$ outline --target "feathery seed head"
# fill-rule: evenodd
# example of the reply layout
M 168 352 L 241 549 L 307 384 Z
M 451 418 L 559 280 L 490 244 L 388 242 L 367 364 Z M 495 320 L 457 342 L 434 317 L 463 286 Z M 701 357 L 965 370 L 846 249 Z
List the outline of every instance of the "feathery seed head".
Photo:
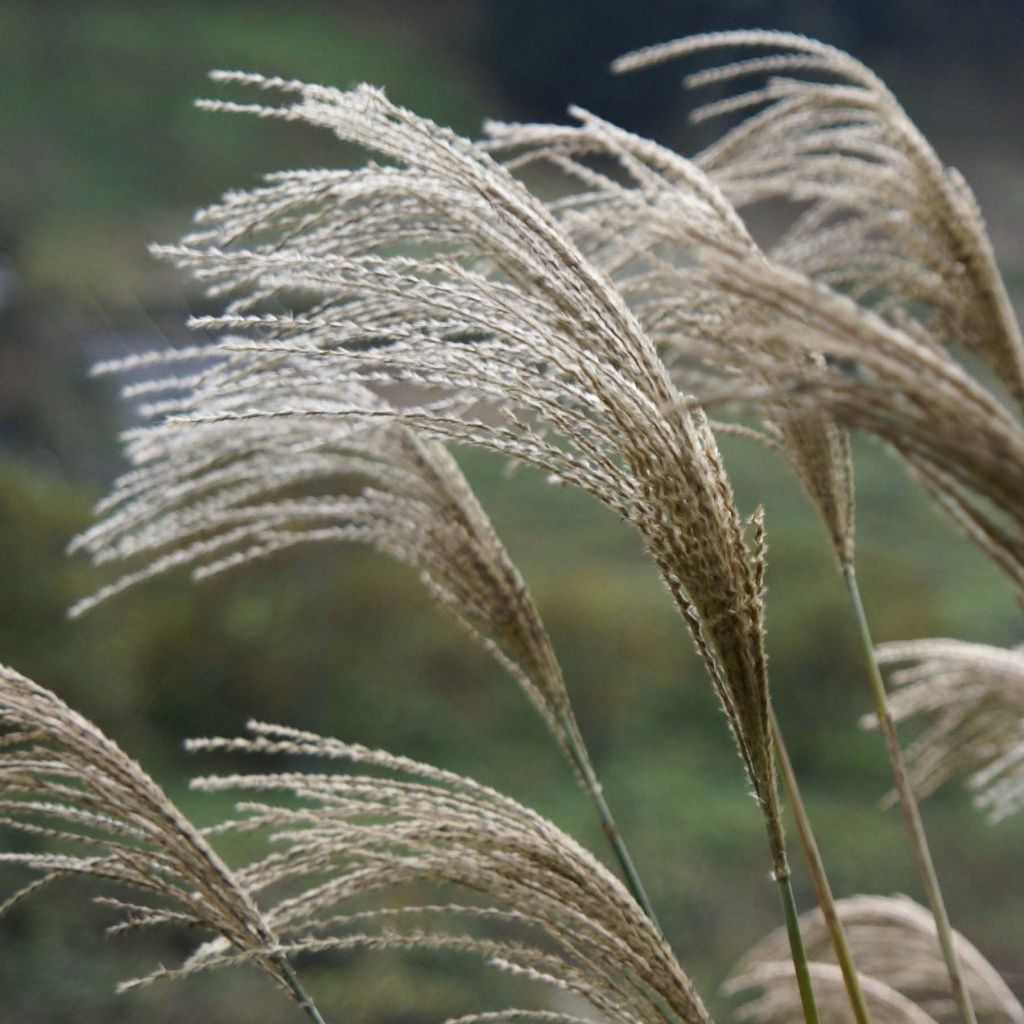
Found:
M 792 964 L 784 960 L 757 964 L 731 978 L 723 988 L 725 994 L 756 993 L 739 1007 L 736 1014 L 737 1019 L 755 1024 L 795 1024 L 804 1019 Z M 876 1024 L 938 1024 L 931 1016 L 892 987 L 875 978 L 859 975 L 861 989 L 872 1020 Z M 848 994 L 841 969 L 831 963 L 811 962 L 808 966 L 820 1019 L 827 1024 L 848 1024 L 852 1019 Z
M 264 832 L 273 842 L 273 851 L 240 873 L 253 890 L 265 894 L 283 885 L 287 893 L 267 912 L 287 954 L 335 949 L 419 948 L 456 950 L 483 956 L 494 967 L 533 979 L 584 999 L 603 1018 L 625 1024 L 647 1021 L 711 1024 L 709 1015 L 664 940 L 621 883 L 579 845 L 538 814 L 472 780 L 405 758 L 278 726 L 250 723 L 250 738 L 192 740 L 191 749 L 308 756 L 355 764 L 356 773 L 297 772 L 201 778 L 194 783 L 203 790 L 242 791 L 255 795 L 239 805 L 240 816 L 220 829 Z M 453 885 L 483 898 L 484 903 L 409 904 L 350 912 L 345 905 L 357 896 L 395 890 L 411 884 Z M 498 925 L 495 937 L 486 937 L 473 926 Z M 435 924 L 425 929 L 416 923 L 424 915 Z M 283 793 L 299 801 L 279 806 Z
M 758 371 L 749 358 L 751 346 L 772 344 L 769 330 L 775 318 L 771 308 L 729 293 L 707 274 L 702 263 L 709 252 L 761 266 L 767 262 L 725 194 L 700 167 L 668 149 L 624 131 L 574 107 L 578 127 L 490 123 L 491 149 L 505 155 L 508 166 L 521 167 L 541 160 L 561 170 L 578 190 L 550 205 L 588 257 L 609 273 L 663 356 L 676 383 L 685 392 L 701 387 L 701 366 L 706 362 L 716 376 L 734 369 L 748 379 Z M 779 401 L 760 432 L 717 423 L 715 428 L 744 433 L 771 447 L 790 464 L 821 514 L 840 562 L 851 564 L 854 546 L 852 465 L 846 436 L 822 410 L 796 410 Z M 618 178 L 589 164 L 593 157 L 619 169 Z M 819 363 L 822 357 L 809 354 L 801 358 Z
M 945 639 L 885 643 L 876 650 L 881 664 L 912 663 L 889 676 L 897 688 L 891 697 L 891 710 L 897 722 L 919 716 L 929 721 L 925 730 L 906 751 L 913 785 L 924 796 L 959 774 L 969 773 L 969 784 L 975 792 L 975 805 L 985 810 L 992 821 L 1000 820 L 1024 808 L 1024 651 Z
M 442 445 L 383 418 L 389 404 L 361 385 L 322 387 L 324 413 L 356 407 L 370 411 L 366 418 L 326 422 L 324 416 L 282 415 L 270 426 L 246 416 L 252 394 L 236 395 L 228 383 L 207 407 L 224 418 L 189 437 L 176 433 L 157 443 L 144 436 L 144 465 L 120 479 L 107 503 L 108 516 L 73 542 L 72 548 L 86 548 L 97 562 L 124 561 L 140 565 L 73 608 L 76 615 L 155 573 L 187 563 L 196 578 L 204 578 L 302 543 L 345 541 L 364 542 L 418 569 L 430 593 L 471 635 L 493 653 L 524 690 L 564 746 L 576 726 L 560 669 L 532 597 L 455 461 Z M 266 372 L 281 375 L 281 392 L 308 382 L 314 401 L 316 365 L 293 352 L 286 367 L 277 362 Z M 219 357 L 204 374 L 233 372 L 219 345 L 211 354 Z M 177 377 L 145 388 L 149 400 L 159 386 L 178 390 L 183 378 Z M 192 400 L 161 402 L 161 414 L 194 406 Z M 273 394 L 262 400 L 263 411 L 276 408 Z M 364 485 L 352 494 L 355 480 Z
M 275 952 L 276 940 L 247 890 L 228 869 L 207 842 L 143 770 L 96 727 L 51 693 L 11 669 L 0 666 L 0 788 L 5 826 L 66 844 L 71 852 L 0 853 L 0 862 L 22 866 L 36 873 L 37 879 L 0 904 L 0 915 L 57 878 L 78 876 L 120 884 L 158 902 L 155 906 L 104 899 L 126 916 L 110 930 L 114 932 L 169 923 L 211 931 L 240 959 L 256 963 L 284 985 L 281 958 Z M 133 987 L 139 980 L 123 983 L 121 988 Z
M 854 960 L 860 971 L 870 1009 L 877 1020 L 899 1020 L 912 1024 L 923 1017 L 943 1024 L 960 1019 L 949 991 L 948 975 L 931 913 L 905 896 L 884 897 L 863 895 L 837 901 L 836 907 L 842 921 Z M 745 1008 L 745 1017 L 764 1023 L 794 1020 L 800 1015 L 790 974 L 787 980 L 787 940 L 783 930 L 776 930 L 755 945 L 737 966 L 728 987 L 734 991 L 759 987 L 762 998 Z M 959 933 L 954 932 L 954 942 L 979 1020 L 987 1024 L 1020 1024 L 1024 1019 L 1024 1009 L 987 959 Z M 830 935 L 819 910 L 801 915 L 800 923 L 809 959 L 827 962 L 833 959 Z M 849 1009 L 844 1000 L 838 968 L 829 963 L 821 963 L 836 975 L 824 988 L 835 989 L 836 1019 L 849 1020 Z M 819 998 L 828 1003 L 834 1002 L 823 990 Z
M 229 303 L 225 317 L 203 324 L 231 332 L 209 350 L 215 364 L 183 387 L 184 397 L 158 409 L 169 417 L 130 436 L 128 449 L 136 466 L 113 501 L 128 500 L 118 514 L 131 532 L 133 489 L 159 487 L 195 502 L 194 480 L 221 468 L 189 459 L 197 444 L 226 430 L 266 436 L 261 469 L 290 473 L 289 437 L 302 421 L 313 432 L 352 434 L 368 422 L 397 421 L 427 437 L 477 445 L 526 462 L 599 498 L 638 527 L 697 641 L 721 699 L 772 835 L 776 870 L 785 871 L 768 720 L 760 555 L 752 554 L 710 429 L 703 415 L 684 407 L 650 339 L 607 277 L 585 257 L 543 205 L 479 147 L 387 101 L 381 92 L 364 86 L 347 92 L 232 73 L 217 78 L 283 94 L 279 107 L 213 102 L 206 106 L 312 123 L 385 156 L 397 166 L 277 174 L 263 188 L 233 194 L 200 215 L 197 231 L 180 246 L 162 250 Z M 237 544 L 239 534 L 180 547 L 167 558 L 190 561 L 210 553 L 205 543 Z M 283 315 L 258 312 L 271 303 L 294 311 Z
M 872 305 L 897 322 L 915 322 L 939 344 L 966 346 L 992 371 L 1018 403 L 1024 401 L 1024 341 L 1000 275 L 977 201 L 958 172 L 944 165 L 882 81 L 855 58 L 827 44 L 786 32 L 738 31 L 699 35 L 638 51 L 616 61 L 616 71 L 633 70 L 678 57 L 722 49 L 754 49 L 768 53 L 690 74 L 686 83 L 694 88 L 768 76 L 766 83 L 697 110 L 696 116 L 703 119 L 734 111 L 756 110 L 696 159 L 738 208 L 768 199 L 789 199 L 799 212 L 771 257 Z
M 1022 494 L 1008 495 L 1007 484 L 1022 479 L 1024 432 L 1002 403 L 963 371 L 947 352 L 952 346 L 971 351 L 1019 403 L 1024 399 L 1024 343 L 976 203 L 960 174 L 944 166 L 882 82 L 858 61 L 833 47 L 791 33 L 752 31 L 701 34 L 622 57 L 616 70 L 632 70 L 677 57 L 729 47 L 773 52 L 690 75 L 690 86 L 731 83 L 754 75 L 771 75 L 766 85 L 705 107 L 704 116 L 761 107 L 696 159 L 723 196 L 740 208 L 767 199 L 790 200 L 798 214 L 762 265 L 707 245 L 705 260 L 720 267 L 706 282 L 757 310 L 754 336 L 734 361 L 747 384 L 732 389 L 772 416 L 811 411 L 878 435 L 897 451 L 913 475 L 959 527 L 1005 572 L 1019 591 L 1024 585 L 1024 542 L 1021 525 Z M 853 509 L 845 499 L 835 502 L 820 485 L 810 491 L 821 509 Z M 695 387 L 704 398 L 730 390 L 730 382 L 712 371 L 721 384 Z M 698 356 L 708 347 L 688 338 L 686 352 Z

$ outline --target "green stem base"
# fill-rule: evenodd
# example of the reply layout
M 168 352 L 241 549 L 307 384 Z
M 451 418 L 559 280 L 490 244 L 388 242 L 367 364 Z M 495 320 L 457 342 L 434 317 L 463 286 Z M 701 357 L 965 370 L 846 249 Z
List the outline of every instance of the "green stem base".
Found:
M 889 706 L 888 698 L 877 660 L 854 569 L 852 564 L 843 566 L 843 576 L 856 619 L 877 719 L 884 739 L 901 808 L 929 905 L 935 920 L 939 940 L 948 973 L 953 996 L 965 1024 L 977 1024 L 974 1008 L 964 980 L 952 928 L 945 905 L 923 823 Z

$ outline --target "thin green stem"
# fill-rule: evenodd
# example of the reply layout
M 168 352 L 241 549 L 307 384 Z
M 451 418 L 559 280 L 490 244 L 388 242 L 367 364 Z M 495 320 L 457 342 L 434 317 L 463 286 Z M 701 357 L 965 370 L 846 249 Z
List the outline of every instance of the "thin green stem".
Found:
M 327 1024 L 310 996 L 306 993 L 286 956 L 282 952 L 273 956 L 273 962 L 280 972 L 286 985 L 296 1002 L 311 1020 L 316 1024 Z
M 970 995 L 965 984 L 952 930 L 915 795 L 912 788 L 875 652 L 853 566 L 848 563 L 842 570 L 857 623 L 876 714 L 888 753 L 898 798 L 927 897 L 936 925 L 939 941 L 946 964 L 953 996 L 965 1024 L 976 1024 L 976 1017 Z
M 660 925 L 628 849 L 619 831 L 595 773 L 589 756 L 573 724 L 564 713 L 560 721 L 570 754 L 586 789 L 598 813 L 604 833 L 618 862 L 627 885 L 634 898 L 660 933 Z
M 819 1024 L 819 1018 L 812 987 L 806 954 L 800 930 L 798 915 L 789 875 L 776 873 L 776 879 L 784 912 L 792 959 L 804 1016 L 806 1024 Z
M 779 724 L 774 709 L 770 707 L 770 719 L 777 756 L 790 808 L 794 818 L 818 905 L 821 911 L 843 979 L 853 1013 L 857 1024 L 872 1024 L 871 1018 L 842 922 L 837 911 L 832 891 Z

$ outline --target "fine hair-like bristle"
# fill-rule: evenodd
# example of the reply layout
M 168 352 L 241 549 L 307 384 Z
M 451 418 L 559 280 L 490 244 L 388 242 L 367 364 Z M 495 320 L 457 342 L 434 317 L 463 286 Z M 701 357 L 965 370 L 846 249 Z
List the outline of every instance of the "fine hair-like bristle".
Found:
M 540 202 L 479 147 L 389 102 L 380 91 L 363 86 L 347 92 L 230 73 L 218 78 L 284 94 L 281 106 L 209 103 L 213 109 L 240 110 L 318 125 L 393 160 L 399 166 L 277 174 L 262 188 L 232 195 L 200 215 L 197 230 L 180 245 L 160 250 L 230 303 L 222 326 L 231 336 L 210 349 L 227 357 L 190 382 L 166 419 L 129 435 L 129 453 L 138 467 L 126 485 L 158 475 L 167 487 L 180 488 L 197 469 L 181 458 L 202 435 L 240 422 L 278 437 L 300 418 L 332 431 L 387 418 L 433 438 L 483 447 L 528 463 L 599 498 L 640 530 L 696 641 L 723 705 L 768 827 L 775 871 L 788 873 L 775 782 L 763 637 L 763 551 L 750 549 L 709 423 L 678 396 L 653 344 L 608 278 L 589 262 Z M 399 385 L 403 396 L 392 404 L 352 398 L 354 383 L 375 391 Z M 284 314 L 258 312 L 268 302 L 292 310 Z
M 1024 651 L 949 639 L 932 639 L 882 644 L 876 651 L 882 664 L 912 663 L 889 674 L 896 688 L 891 697 L 892 713 L 897 720 L 924 719 L 928 725 L 906 752 L 913 783 L 920 794 L 927 795 L 952 778 L 966 774 L 977 806 L 996 822 L 1024 808 Z
M 853 956 L 865 979 L 865 992 L 874 1015 L 876 1011 L 870 981 L 900 994 L 894 1009 L 909 1023 L 919 1013 L 943 1024 L 959 1020 L 958 1010 L 949 993 L 948 977 L 931 913 L 904 895 L 887 897 L 860 895 L 837 901 L 836 908 L 843 922 Z M 761 1001 L 750 1004 L 744 1015 L 763 1024 L 796 1019 L 798 1012 L 786 1014 L 785 1008 L 795 1009 L 791 980 L 786 981 L 786 935 L 778 929 L 754 946 L 736 967 L 728 987 L 733 991 L 760 989 Z M 954 940 L 979 1021 L 989 1024 L 1020 1024 L 1024 1019 L 1024 1008 L 985 956 L 959 933 L 954 932 Z M 808 955 L 814 961 L 830 961 L 832 954 L 828 931 L 818 909 L 800 916 Z M 848 1010 L 840 1006 L 836 1019 L 848 1020 Z
M 792 964 L 784 961 L 757 963 L 732 977 L 722 989 L 729 995 L 746 994 L 747 998 L 736 1011 L 736 1019 L 754 1024 L 793 1024 L 803 1019 Z M 865 1002 L 874 1024 L 938 1024 L 935 1020 L 919 1006 L 892 987 L 875 978 L 858 975 Z M 809 968 L 821 1020 L 827 1024 L 847 1024 L 851 1019 L 848 995 L 840 969 L 833 964 L 811 961 Z
M 355 766 L 353 771 L 211 776 L 194 781 L 203 790 L 243 792 L 239 817 L 220 826 L 217 831 L 261 832 L 274 841 L 272 851 L 240 872 L 241 878 L 268 901 L 267 915 L 288 954 L 351 949 L 443 949 L 481 956 L 491 965 L 580 998 L 604 1019 L 629 1024 L 639 1021 L 678 1021 L 684 1024 L 711 1024 L 705 1007 L 659 932 L 618 880 L 577 843 L 535 812 L 473 780 L 403 757 L 276 725 L 249 723 L 250 737 L 190 741 L 190 749 L 320 758 Z M 473 895 L 468 903 L 402 903 L 353 911 L 347 905 L 360 896 L 385 893 L 400 897 L 409 885 L 454 886 Z M 237 955 L 224 949 L 219 962 L 230 963 Z M 279 886 L 283 895 L 274 903 L 272 894 Z
M 767 84 L 705 108 L 706 116 L 761 107 L 695 159 L 719 191 L 739 208 L 768 199 L 791 200 L 795 220 L 762 264 L 707 246 L 722 272 L 709 278 L 712 285 L 777 316 L 753 327 L 754 335 L 745 351 L 721 353 L 747 381 L 731 391 L 769 412 L 786 409 L 832 415 L 846 426 L 877 434 L 903 458 L 912 474 L 951 519 L 1006 573 L 1019 591 L 1024 587 L 1024 538 L 1021 525 L 1022 494 L 1008 495 L 1005 482 L 1021 478 L 1024 436 L 1014 415 L 951 356 L 951 350 L 971 351 L 1019 404 L 1024 396 L 1024 342 L 975 199 L 958 172 L 944 166 L 882 82 L 866 67 L 836 48 L 787 32 L 741 31 L 697 36 L 645 49 L 617 61 L 617 70 L 632 70 L 670 59 L 729 47 L 768 50 L 769 54 L 694 73 L 688 81 L 694 87 L 770 74 Z M 699 358 L 707 343 L 688 339 L 687 352 Z M 710 386 L 697 389 L 709 399 L 717 390 Z
M 560 669 L 538 611 L 520 575 L 454 459 L 442 445 L 393 422 L 350 420 L 328 425 L 320 417 L 284 416 L 270 428 L 229 412 L 248 409 L 251 395 L 238 396 L 223 388 L 216 405 L 224 419 L 187 439 L 188 449 L 175 447 L 183 438 L 171 436 L 166 447 L 148 451 L 140 468 L 120 478 L 105 506 L 105 517 L 71 544 L 72 550 L 86 549 L 97 563 L 124 562 L 140 565 L 74 607 L 75 616 L 158 572 L 189 565 L 195 578 L 204 578 L 301 544 L 350 541 L 368 544 L 420 570 L 425 586 L 443 608 L 498 659 L 526 693 L 564 747 L 577 739 L 575 721 Z M 389 405 L 364 387 L 342 383 L 323 395 L 330 408 L 367 407 L 383 412 Z M 294 382 L 304 361 L 293 352 L 287 366 L 274 365 L 282 393 Z M 161 387 L 180 390 L 182 377 L 146 386 L 147 401 Z M 204 354 L 219 356 L 212 368 L 224 371 L 232 359 L 222 351 L 230 342 Z M 165 416 L 173 399 L 160 403 Z M 310 381 L 316 366 L 307 364 Z
M 757 56 L 698 71 L 686 79 L 692 89 L 767 77 L 766 82 L 694 112 L 701 119 L 735 111 L 754 111 L 695 159 L 738 208 L 769 199 L 790 199 L 798 212 L 791 227 L 771 253 L 773 258 L 870 304 L 896 321 L 917 321 L 938 344 L 966 346 L 992 371 L 1018 402 L 1024 401 L 1024 341 L 995 261 L 993 250 L 975 197 L 960 174 L 943 163 L 886 86 L 870 69 L 840 49 L 797 34 L 757 30 L 704 34 L 653 47 L 620 59 L 616 70 L 632 70 L 679 57 L 729 49 L 763 51 Z
M 702 388 L 701 361 L 712 363 L 719 374 L 733 367 L 748 380 L 757 376 L 756 345 L 772 341 L 766 330 L 776 320 L 772 307 L 729 294 L 703 270 L 705 252 L 724 254 L 759 266 L 767 261 L 723 191 L 698 165 L 653 142 L 631 134 L 583 110 L 572 108 L 578 126 L 489 123 L 490 149 L 504 156 L 509 167 L 520 168 L 542 161 L 562 171 L 576 190 L 549 205 L 588 257 L 609 274 L 660 351 L 677 386 L 685 393 Z M 764 443 L 791 466 L 821 515 L 838 559 L 844 565 L 852 564 L 854 548 L 853 471 L 848 439 L 825 410 L 793 407 L 780 399 L 764 419 L 762 430 L 716 422 L 715 430 L 739 433 Z M 818 364 L 822 357 L 809 353 L 804 358 Z
M 0 903 L 0 916 L 60 877 L 82 877 L 126 887 L 154 904 L 104 899 L 124 916 L 110 931 L 116 932 L 169 924 L 210 932 L 232 950 L 236 960 L 254 962 L 294 994 L 289 967 L 277 948 L 277 940 L 249 892 L 149 775 L 96 727 L 53 694 L 9 668 L 0 666 L 0 788 L 5 826 L 59 843 L 66 851 L 0 852 L 0 862 L 27 868 L 38 877 Z M 122 989 L 143 983 L 146 979 L 123 982 Z M 204 946 L 190 960 L 202 959 Z

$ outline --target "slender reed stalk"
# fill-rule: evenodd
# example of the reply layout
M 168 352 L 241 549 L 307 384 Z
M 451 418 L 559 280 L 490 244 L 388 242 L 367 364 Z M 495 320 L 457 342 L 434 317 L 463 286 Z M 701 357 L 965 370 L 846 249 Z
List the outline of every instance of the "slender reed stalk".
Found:
M 315 1024 L 327 1024 L 315 1003 L 303 988 L 294 970 L 284 954 L 280 953 L 274 957 L 274 961 L 280 969 L 283 981 L 292 994 L 297 1004 Z
M 876 714 L 886 746 L 898 797 L 929 905 L 935 920 L 938 937 L 946 964 L 953 996 L 965 1024 L 976 1024 L 976 1016 L 971 998 L 963 979 L 963 974 L 951 926 L 923 824 L 889 706 L 888 698 L 878 664 L 853 563 L 843 565 L 842 572 L 856 620 Z
M 806 953 L 802 938 L 798 915 L 789 874 L 775 876 L 784 913 L 789 944 L 804 1017 L 807 1024 L 819 1024 L 819 1018 L 812 987 Z
M 771 722 L 778 761 L 789 805 L 793 815 L 816 897 L 843 980 L 853 1014 L 857 1024 L 871 1024 L 871 1017 L 843 924 L 839 915 L 812 827 L 804 805 L 799 786 L 778 720 L 772 707 Z
M 580 778 L 598 813 L 604 833 L 621 869 L 623 877 L 631 893 L 660 934 L 662 931 L 651 902 L 609 806 L 604 797 L 602 787 L 596 776 L 590 759 L 577 730 L 568 728 L 569 722 L 564 722 L 568 748 Z

